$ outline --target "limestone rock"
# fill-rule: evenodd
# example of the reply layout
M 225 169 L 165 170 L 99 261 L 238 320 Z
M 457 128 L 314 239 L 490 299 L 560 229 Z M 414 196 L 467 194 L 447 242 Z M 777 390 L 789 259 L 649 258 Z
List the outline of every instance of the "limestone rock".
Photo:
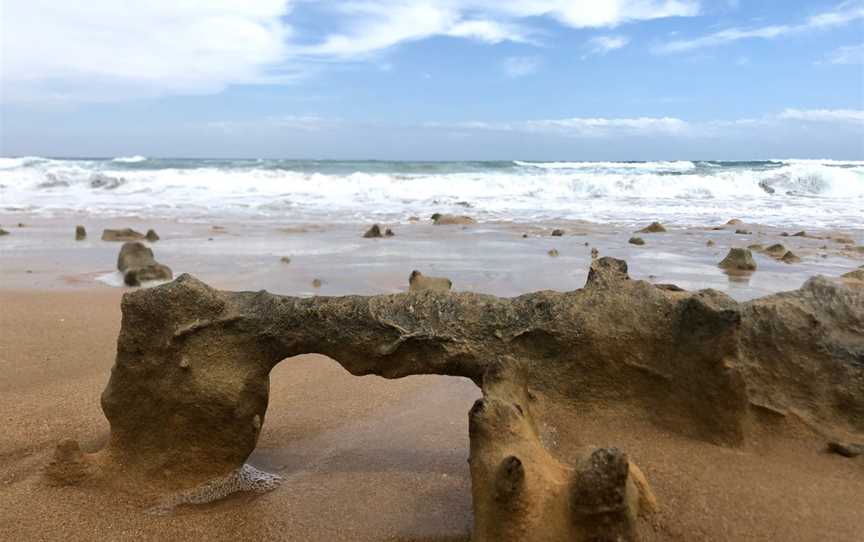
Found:
M 765 249 L 764 253 L 774 258 L 780 259 L 789 251 L 781 244 L 773 244 Z
M 431 217 L 433 221 L 434 225 L 466 225 L 475 224 L 476 220 L 468 216 L 460 215 L 434 213 Z
M 553 257 L 557 257 L 559 256 L 559 252 L 558 250 L 553 248 L 554 249 L 551 249 L 547 252 L 548 256 Z
M 124 276 L 124 283 L 129 286 L 139 286 L 142 282 L 157 280 L 170 280 L 174 277 L 171 269 L 155 260 L 152 250 L 140 242 L 125 242 L 118 255 L 117 268 Z
M 452 289 L 452 280 L 442 277 L 425 276 L 420 271 L 414 270 L 409 277 L 409 292 L 425 291 L 448 292 Z
M 757 267 L 750 250 L 742 248 L 731 248 L 725 258 L 718 264 L 721 268 L 732 271 L 755 271 Z
M 146 236 L 143 234 L 130 228 L 123 229 L 104 229 L 101 238 L 104 241 L 121 242 L 144 240 Z
M 665 227 L 659 222 L 654 221 L 649 225 L 642 229 L 637 231 L 636 233 L 661 233 L 667 231 Z
M 297 298 L 258 292 L 221 292 L 187 275 L 160 286 L 125 294 L 115 363 L 101 402 L 112 432 L 103 451 L 82 456 L 93 480 L 107 480 L 130 491 L 184 490 L 237 471 L 255 448 L 268 405 L 269 372 L 279 362 L 310 351 L 331 357 L 352 374 L 396 378 L 418 374 L 439 374 L 469 378 L 482 388 L 484 398 L 469 414 L 470 456 L 475 541 L 625 539 L 638 535 L 643 515 L 657 507 L 646 481 L 625 452 L 611 448 L 589 448 L 565 458 L 554 454 L 539 437 L 541 427 L 554 426 L 563 444 L 578 442 L 578 425 L 567 418 L 600 411 L 624 424 L 647 418 L 668 433 L 728 446 L 784 430 L 777 418 L 806 419 L 821 432 L 864 437 L 864 370 L 860 332 L 864 327 L 864 292 L 821 277 L 810 279 L 800 289 L 741 303 L 718 291 L 674 292 L 629 277 L 626 262 L 607 257 L 593 260 L 584 289 L 565 292 L 543 291 L 507 298 L 464 292 L 443 295 L 406 293 L 389 295 Z M 767 420 L 755 414 L 754 405 L 768 405 L 777 415 Z M 789 430 L 798 436 L 803 426 L 793 423 Z
M 733 218 L 726 222 L 726 225 L 739 225 L 743 224 L 743 221 L 739 219 L 735 218 Z
M 752 232 L 748 230 L 744 229 L 736 229 L 735 233 L 738 234 L 744 235 L 748 235 L 752 234 Z
M 280 262 L 286 264 L 290 264 L 291 262 L 291 261 L 290 257 L 285 256 L 280 258 Z
M 9 232 L 6 230 L 2 228 L 0 228 L 0 236 L 4 236 L 9 235 Z
M 782 257 L 781 259 L 783 262 L 788 264 L 797 263 L 801 261 L 799 257 L 791 251 L 787 251 Z
M 80 241 L 86 239 L 87 235 L 85 227 L 82 225 L 78 225 L 76 226 L 75 235 L 75 239 L 76 241 Z
M 645 244 L 645 241 L 640 237 L 631 237 L 628 242 L 631 244 L 640 246 Z
M 155 242 L 160 240 L 160 238 L 156 232 L 152 229 L 148 229 L 148 230 L 145 235 L 145 239 L 150 242 Z
M 563 229 L 555 229 L 551 232 L 551 236 L 555 236 L 558 237 L 563 236 L 565 232 L 564 231 Z
M 379 238 L 383 237 L 383 235 L 379 225 L 375 223 L 371 228 L 364 233 L 363 238 Z

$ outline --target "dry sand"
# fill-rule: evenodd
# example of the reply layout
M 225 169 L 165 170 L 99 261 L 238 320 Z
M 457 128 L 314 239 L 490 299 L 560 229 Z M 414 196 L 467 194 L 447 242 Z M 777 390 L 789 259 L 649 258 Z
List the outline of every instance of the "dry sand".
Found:
M 249 463 L 286 479 L 276 491 L 260 496 L 240 495 L 204 507 L 184 508 L 169 516 L 149 516 L 135 498 L 86 488 L 46 486 L 40 474 L 58 440 L 71 436 L 93 451 L 109 434 L 98 400 L 111 368 L 120 320 L 119 300 L 124 290 L 95 283 L 94 276 L 111 270 L 120 244 L 99 242 L 97 229 L 89 226 L 91 240 L 75 245 L 72 225 L 34 220 L 35 226 L 14 231 L 2 242 L 0 309 L 0 540 L 367 540 L 444 541 L 467 540 L 471 519 L 467 411 L 480 392 L 467 380 L 436 376 L 417 376 L 391 382 L 377 377 L 352 377 L 333 361 L 313 354 L 284 361 L 271 374 L 270 404 L 259 444 Z M 631 232 L 606 228 L 577 236 L 572 225 L 564 238 L 549 238 L 539 226 L 535 237 L 521 239 L 522 226 L 479 227 L 474 233 L 439 232 L 421 224 L 413 234 L 405 225 L 392 240 L 363 240 L 350 229 L 338 230 L 330 241 L 319 231 L 309 231 L 310 239 L 255 251 L 255 242 L 245 243 L 240 225 L 228 225 L 236 241 L 206 241 L 209 225 L 186 235 L 183 225 L 162 224 L 156 257 L 180 271 L 193 271 L 216 286 L 249 289 L 279 284 L 283 293 L 301 294 L 313 275 L 325 279 L 321 294 L 386 292 L 405 288 L 410 267 L 454 278 L 455 288 L 510 295 L 557 283 L 560 290 L 581 287 L 590 257 L 586 239 L 606 253 L 629 259 L 637 279 L 655 273 L 659 282 L 678 282 L 687 287 L 722 284 L 744 298 L 798 286 L 805 276 L 826 269 L 835 275 L 861 264 L 861 255 L 843 256 L 833 244 L 826 259 L 818 255 L 824 241 L 783 238 L 806 256 L 803 265 L 793 267 L 763 259 L 751 285 L 730 284 L 715 266 L 731 244 L 741 244 L 731 233 L 692 230 L 648 239 L 648 248 L 626 246 Z M 628 451 L 650 479 L 662 508 L 658 540 L 730 540 L 839 541 L 860 540 L 864 531 L 864 459 L 851 460 L 825 453 L 818 439 L 763 438 L 739 450 L 719 447 L 663 433 L 647 423 L 609 423 L 602 415 L 562 411 L 579 435 L 556 435 L 564 456 L 569 445 L 613 445 Z M 359 248 L 335 255 L 324 250 L 341 242 Z M 552 246 L 563 255 L 551 263 L 545 253 Z M 305 252 L 285 265 L 277 257 Z M 273 233 L 250 234 L 253 240 L 271 237 Z M 707 238 L 718 239 L 717 247 L 705 248 Z M 211 253 L 193 251 L 204 242 Z M 115 221 L 105 227 L 137 226 Z M 517 256 L 532 249 L 537 258 Z

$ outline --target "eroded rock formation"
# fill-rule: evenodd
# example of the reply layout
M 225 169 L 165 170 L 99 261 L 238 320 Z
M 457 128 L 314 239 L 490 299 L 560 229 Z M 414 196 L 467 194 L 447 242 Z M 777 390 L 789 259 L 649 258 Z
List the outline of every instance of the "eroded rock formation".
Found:
M 151 249 L 140 242 L 127 242 L 122 246 L 118 256 L 117 268 L 124 275 L 124 283 L 129 286 L 138 286 L 143 282 L 157 280 L 171 280 L 174 274 L 170 268 L 157 262 Z
M 626 262 L 610 258 L 594 260 L 584 289 L 563 293 L 547 291 L 506 298 L 470 293 L 412 292 L 394 295 L 294 298 L 259 292 L 220 292 L 186 274 L 163 286 L 126 293 L 115 365 L 101 402 L 111 426 L 111 440 L 101 452 L 81 455 L 67 442 L 48 474 L 61 483 L 66 472 L 76 481 L 86 475 L 155 491 L 181 491 L 238 470 L 254 448 L 267 414 L 270 370 L 284 358 L 311 352 L 328 355 L 354 375 L 376 374 L 391 379 L 418 373 L 468 377 L 483 389 L 484 397 L 469 414 L 475 540 L 628 540 L 639 526 L 639 519 L 657 506 L 644 477 L 624 452 L 610 448 L 588 449 L 575 456 L 544 444 L 537 427 L 555 424 L 562 409 L 578 416 L 601 410 L 652 422 L 672 433 L 734 447 L 769 424 L 774 432 L 786 422 L 798 429 L 804 424 L 858 442 L 864 434 L 864 292 L 817 276 L 799 289 L 740 304 L 718 291 L 685 292 L 628 279 Z

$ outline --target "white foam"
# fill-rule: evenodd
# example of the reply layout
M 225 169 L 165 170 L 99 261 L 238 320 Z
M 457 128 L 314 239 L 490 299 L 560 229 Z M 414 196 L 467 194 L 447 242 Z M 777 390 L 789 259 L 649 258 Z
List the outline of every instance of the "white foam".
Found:
M 112 160 L 113 162 L 126 163 L 137 163 L 146 161 L 149 158 L 139 155 L 133 155 L 135 156 L 123 157 L 117 157 Z
M 816 226 L 861 226 L 864 203 L 864 162 L 788 161 L 750 165 L 735 165 L 674 162 L 619 163 L 615 162 L 516 162 L 528 166 L 496 167 L 417 173 L 417 168 L 330 173 L 287 169 L 253 161 L 221 167 L 204 161 L 185 167 L 148 168 L 113 165 L 113 161 L 72 161 L 31 157 L 4 159 L 0 164 L 0 201 L 3 209 L 25 209 L 38 213 L 84 212 L 102 216 L 140 216 L 148 218 L 208 217 L 297 221 L 326 220 L 337 222 L 360 222 L 370 220 L 401 220 L 410 215 L 428 215 L 434 212 L 467 212 L 458 202 L 469 202 L 471 214 L 480 220 L 501 219 L 529 221 L 559 218 L 631 223 L 653 220 L 691 225 L 730 216 L 772 224 L 804 223 Z

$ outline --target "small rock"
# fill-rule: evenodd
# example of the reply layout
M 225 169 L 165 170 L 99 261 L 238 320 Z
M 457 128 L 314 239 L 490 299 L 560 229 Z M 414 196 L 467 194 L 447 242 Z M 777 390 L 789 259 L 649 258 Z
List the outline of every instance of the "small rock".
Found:
M 126 228 L 122 229 L 104 229 L 101 239 L 104 241 L 120 242 L 137 241 L 145 239 L 145 235 L 130 228 Z
M 425 276 L 420 272 L 414 269 L 409 277 L 409 292 L 424 291 L 449 292 L 452 287 L 452 280 L 442 277 L 437 277 Z
M 712 240 L 708 240 L 706 244 L 706 246 L 711 247 L 715 246 L 716 243 Z
M 319 288 L 322 286 L 322 282 L 320 279 L 316 278 L 312 280 L 312 286 L 315 288 Z
M 655 284 L 655 287 L 659 288 L 659 289 L 667 291 L 682 292 L 687 291 L 684 289 L 677 285 L 673 284 Z
M 174 277 L 172 270 L 166 266 L 159 263 L 155 260 L 152 250 L 139 241 L 124 243 L 118 256 L 117 267 L 124 275 L 124 283 L 129 286 L 139 286 L 142 282 L 156 280 L 170 280 Z
M 782 237 L 787 237 L 790 235 L 787 232 L 783 232 L 779 235 Z
M 527 233 L 523 233 L 522 236 L 522 238 L 527 238 L 529 237 Z
M 829 442 L 827 447 L 828 451 L 849 458 L 853 458 L 858 456 L 864 454 L 864 445 L 852 443 L 844 443 L 836 441 Z
M 636 233 L 661 233 L 667 231 L 665 227 L 659 222 L 656 221 L 642 229 L 637 231 Z
M 462 225 L 475 224 L 477 221 L 470 217 L 462 215 L 455 215 L 435 213 L 431 217 L 433 221 L 434 225 Z
M 801 261 L 800 257 L 799 257 L 792 252 L 788 250 L 781 259 L 783 262 L 788 264 L 797 263 Z
M 556 249 L 552 249 L 547 252 L 547 254 L 551 257 L 555 257 L 559 256 L 559 251 Z
M 551 232 L 551 236 L 559 237 L 563 236 L 565 232 L 564 231 L 563 229 L 555 229 Z
M 854 245 L 855 241 L 852 239 L 848 237 L 838 237 L 833 239 L 836 242 L 841 244 Z
M 760 252 L 764 250 L 764 246 L 761 244 L 752 244 L 747 247 L 747 248 L 752 251 Z
M 0 236 L 10 235 L 9 234 L 9 232 L 4 229 L 0 228 Z
M 290 257 L 284 256 L 280 258 L 280 262 L 286 264 L 290 264 L 291 262 L 291 261 Z
M 597 259 L 599 256 L 599 252 L 597 248 L 592 248 L 591 251 L 591 258 L 593 259 Z
M 792 235 L 792 236 L 797 237 L 805 237 L 807 236 L 806 232 L 802 230 L 793 234 Z
M 153 229 L 148 229 L 148 230 L 145 235 L 145 239 L 150 242 L 155 242 L 159 240 L 160 238 L 157 234 Z
M 735 233 L 737 234 L 748 235 L 752 234 L 752 232 L 745 229 L 736 229 Z
M 383 237 L 379 224 L 375 224 L 364 233 L 363 238 L 379 238 Z
M 735 218 L 728 220 L 726 224 L 727 225 L 738 225 L 743 224 L 743 221 L 739 219 Z
M 731 248 L 727 256 L 717 265 L 724 269 L 736 271 L 755 271 L 757 267 L 750 250 L 742 248 Z
M 774 244 L 765 249 L 764 253 L 775 258 L 781 259 L 788 251 L 782 244 Z
M 641 246 L 645 244 L 645 241 L 640 237 L 631 237 L 628 242 L 631 244 Z
M 395 235 L 393 231 L 389 228 L 387 228 L 384 233 L 385 237 L 392 237 Z
M 78 225 L 76 226 L 75 235 L 75 240 L 77 241 L 85 240 L 87 235 L 85 227 L 82 225 Z
M 22 228 L 26 227 L 26 224 L 19 222 L 18 224 L 17 222 L 17 226 L 18 228 Z

